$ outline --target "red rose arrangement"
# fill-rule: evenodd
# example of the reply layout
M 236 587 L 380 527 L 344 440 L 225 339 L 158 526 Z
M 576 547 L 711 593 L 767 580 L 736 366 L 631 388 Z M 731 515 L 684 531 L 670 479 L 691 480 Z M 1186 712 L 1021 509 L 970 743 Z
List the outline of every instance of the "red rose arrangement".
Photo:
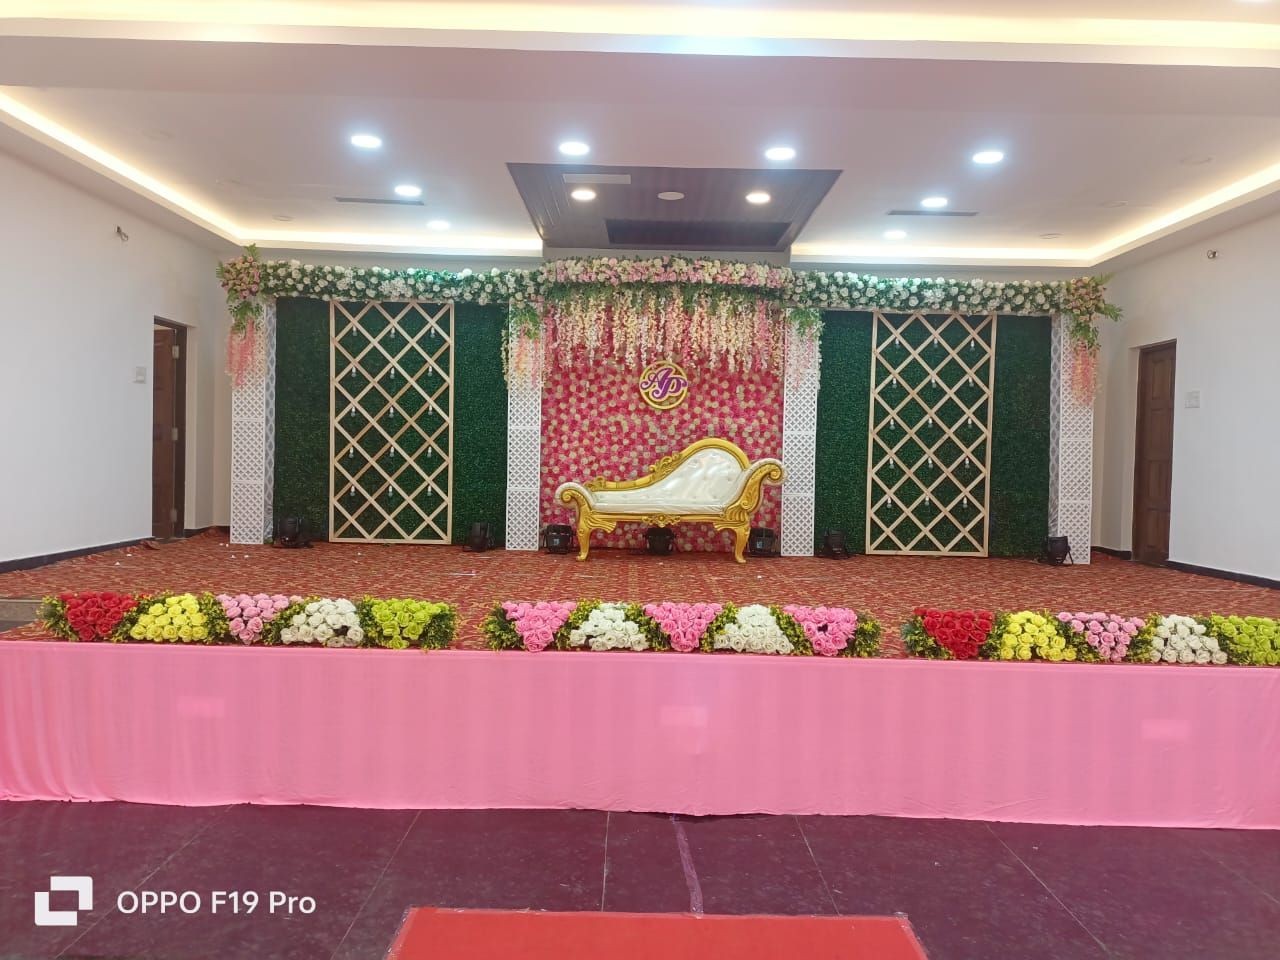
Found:
M 990 610 L 952 610 L 942 611 L 918 607 L 913 613 L 913 618 L 904 629 L 904 644 L 909 652 L 916 656 L 944 659 L 964 660 L 977 658 L 993 627 L 995 618 Z
M 139 602 L 135 596 L 108 592 L 74 594 L 64 593 L 45 601 L 43 620 L 52 632 L 69 640 L 93 641 L 109 639 L 124 618 Z

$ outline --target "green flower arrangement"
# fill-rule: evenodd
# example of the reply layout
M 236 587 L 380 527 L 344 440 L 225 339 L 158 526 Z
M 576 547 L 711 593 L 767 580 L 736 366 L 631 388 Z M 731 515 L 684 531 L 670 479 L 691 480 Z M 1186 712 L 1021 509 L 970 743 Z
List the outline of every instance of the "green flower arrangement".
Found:
M 428 649 L 442 649 L 449 646 L 455 636 L 457 621 L 456 610 L 451 604 L 411 599 L 378 599 L 366 597 L 356 605 L 365 634 L 366 643 L 390 649 L 407 649 L 412 646 Z
M 1226 651 L 1230 662 L 1234 664 L 1259 665 L 1280 665 L 1280 621 L 1272 618 L 1212 615 L 1198 620 L 1206 629 L 1207 634 L 1217 639 L 1222 649 Z

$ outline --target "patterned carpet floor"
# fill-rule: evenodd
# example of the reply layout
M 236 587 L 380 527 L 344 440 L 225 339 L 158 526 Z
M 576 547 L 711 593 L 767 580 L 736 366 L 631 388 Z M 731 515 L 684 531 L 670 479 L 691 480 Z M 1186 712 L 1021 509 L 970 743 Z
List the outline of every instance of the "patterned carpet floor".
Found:
M 492 604 L 507 599 L 584 599 L 822 603 L 871 611 L 885 626 L 886 653 L 901 655 L 898 628 L 916 606 L 1020 609 L 1040 607 L 1102 609 L 1119 614 L 1204 613 L 1280 616 L 1280 591 L 1128 562 L 1095 553 L 1093 565 L 1053 567 L 1027 560 L 875 556 L 833 560 L 814 558 L 752 559 L 740 566 L 727 554 L 679 554 L 662 558 L 624 550 L 594 550 L 585 564 L 572 557 L 501 550 L 475 554 L 459 547 L 368 545 L 318 543 L 304 550 L 228 544 L 225 531 L 214 530 L 182 541 L 107 551 L 30 570 L 0 573 L 0 597 L 31 598 L 65 590 L 271 592 L 357 597 L 367 594 L 447 600 L 460 608 L 459 647 L 480 646 L 479 623 Z M 48 636 L 34 624 L 0 635 L 9 639 Z

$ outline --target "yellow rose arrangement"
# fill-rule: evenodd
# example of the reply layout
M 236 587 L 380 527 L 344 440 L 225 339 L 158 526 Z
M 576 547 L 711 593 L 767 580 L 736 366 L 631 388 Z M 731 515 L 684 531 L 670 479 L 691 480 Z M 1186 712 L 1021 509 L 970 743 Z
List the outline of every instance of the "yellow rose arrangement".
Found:
M 210 596 L 185 593 L 160 596 L 144 599 L 137 609 L 136 618 L 127 631 L 127 636 L 134 641 L 214 643 L 225 631 L 225 618 L 219 616 L 216 602 Z
M 1056 619 L 1047 613 L 1036 611 L 1024 611 L 1002 615 L 997 620 L 995 635 L 990 643 L 991 648 L 990 655 L 993 659 L 1025 661 L 1035 659 L 1057 662 L 1078 660 L 1079 652 L 1059 631 Z

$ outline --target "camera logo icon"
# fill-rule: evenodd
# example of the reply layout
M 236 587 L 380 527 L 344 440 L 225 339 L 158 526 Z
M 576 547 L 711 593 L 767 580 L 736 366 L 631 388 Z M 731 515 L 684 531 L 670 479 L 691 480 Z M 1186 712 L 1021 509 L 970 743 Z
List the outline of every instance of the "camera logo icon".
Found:
M 35 891 L 34 904 L 34 921 L 36 926 L 47 927 L 75 927 L 78 923 L 79 913 L 92 910 L 93 890 L 93 879 L 88 876 L 51 876 L 49 880 L 49 891 Z M 50 897 L 53 892 L 73 892 L 77 894 L 77 909 L 51 910 Z

